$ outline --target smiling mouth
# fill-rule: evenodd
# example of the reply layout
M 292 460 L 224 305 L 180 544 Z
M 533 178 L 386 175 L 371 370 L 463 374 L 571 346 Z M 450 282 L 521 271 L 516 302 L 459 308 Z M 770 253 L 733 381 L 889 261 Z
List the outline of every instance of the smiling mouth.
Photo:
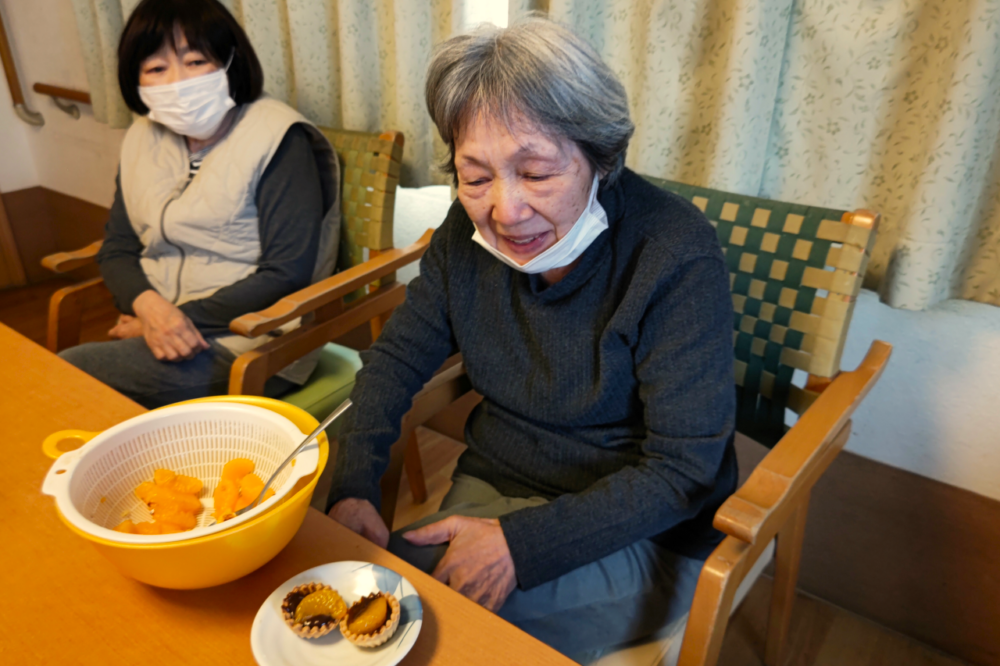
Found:
M 544 232 L 531 236 L 515 238 L 507 236 L 504 236 L 504 239 L 509 243 L 520 246 L 524 246 L 528 245 L 544 235 Z

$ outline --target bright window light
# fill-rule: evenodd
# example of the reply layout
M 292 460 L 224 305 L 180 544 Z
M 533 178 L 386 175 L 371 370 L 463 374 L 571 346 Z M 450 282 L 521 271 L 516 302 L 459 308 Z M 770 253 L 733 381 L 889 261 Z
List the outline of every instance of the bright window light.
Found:
M 508 0 L 464 0 L 464 21 L 463 30 L 483 22 L 488 22 L 500 27 L 506 27 L 508 23 Z

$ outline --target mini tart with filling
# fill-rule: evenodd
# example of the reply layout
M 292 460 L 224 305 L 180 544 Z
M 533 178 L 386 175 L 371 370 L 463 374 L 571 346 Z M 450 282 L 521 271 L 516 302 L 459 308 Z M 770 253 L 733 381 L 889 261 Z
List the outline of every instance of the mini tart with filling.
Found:
M 360 599 L 349 609 L 340 623 L 340 629 L 345 638 L 357 646 L 372 648 L 383 644 L 391 638 L 399 624 L 401 612 L 399 602 L 393 595 L 382 592 L 376 592 Z
M 281 608 L 284 621 L 298 636 L 309 639 L 321 637 L 333 631 L 347 612 L 346 604 L 335 589 L 321 583 L 309 583 L 295 587 L 283 600 Z

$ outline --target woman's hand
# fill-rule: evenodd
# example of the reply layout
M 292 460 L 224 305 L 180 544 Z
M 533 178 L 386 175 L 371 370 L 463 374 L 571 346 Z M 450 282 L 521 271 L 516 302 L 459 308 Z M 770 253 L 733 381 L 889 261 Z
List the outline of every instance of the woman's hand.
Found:
M 142 324 L 143 334 L 147 344 L 157 360 L 174 362 L 193 358 L 199 352 L 209 348 L 208 344 L 188 317 L 178 308 L 153 290 L 145 290 L 133 302 L 133 308 Z
M 379 513 L 369 501 L 356 498 L 346 498 L 336 503 L 329 511 L 329 517 L 384 549 L 388 546 L 389 532 Z
M 114 339 L 124 340 L 129 338 L 140 337 L 144 335 L 142 322 L 137 318 L 129 315 L 121 314 L 116 324 L 113 328 L 108 331 L 108 336 Z
M 516 585 L 514 564 L 499 520 L 458 516 L 451 516 L 445 519 L 402 535 L 411 544 L 421 546 L 450 543 L 446 553 L 433 572 L 432 576 L 468 598 L 494 612 L 500 609 Z

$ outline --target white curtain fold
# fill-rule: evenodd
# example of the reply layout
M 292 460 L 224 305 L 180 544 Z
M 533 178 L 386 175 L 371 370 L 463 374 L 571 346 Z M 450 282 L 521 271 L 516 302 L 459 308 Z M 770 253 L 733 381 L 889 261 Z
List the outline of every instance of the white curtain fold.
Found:
M 883 223 L 866 282 L 892 306 L 921 310 L 947 298 L 967 298 L 1000 305 L 1000 29 L 1000 0 L 509 0 L 512 20 L 531 10 L 546 11 L 590 40 L 626 85 L 637 128 L 627 163 L 639 172 L 737 192 L 837 208 L 867 207 L 883 213 Z M 434 164 L 444 151 L 423 105 L 423 81 L 433 45 L 461 29 L 465 0 L 223 0 L 248 32 L 264 68 L 268 93 L 293 105 L 318 124 L 368 131 L 397 128 L 407 136 L 402 183 L 420 185 L 443 181 Z M 117 89 L 115 52 L 124 19 L 139 0 L 74 0 L 96 117 L 118 128 L 131 122 Z
M 866 285 L 878 289 L 887 304 L 921 310 L 947 298 L 967 298 L 1000 305 L 1000 22 L 1000 0 L 520 0 L 510 0 L 512 20 L 531 10 L 546 11 L 590 40 L 626 85 L 637 130 L 630 148 L 628 165 L 642 173 L 735 192 L 836 208 L 866 207 L 883 213 L 883 221 Z

